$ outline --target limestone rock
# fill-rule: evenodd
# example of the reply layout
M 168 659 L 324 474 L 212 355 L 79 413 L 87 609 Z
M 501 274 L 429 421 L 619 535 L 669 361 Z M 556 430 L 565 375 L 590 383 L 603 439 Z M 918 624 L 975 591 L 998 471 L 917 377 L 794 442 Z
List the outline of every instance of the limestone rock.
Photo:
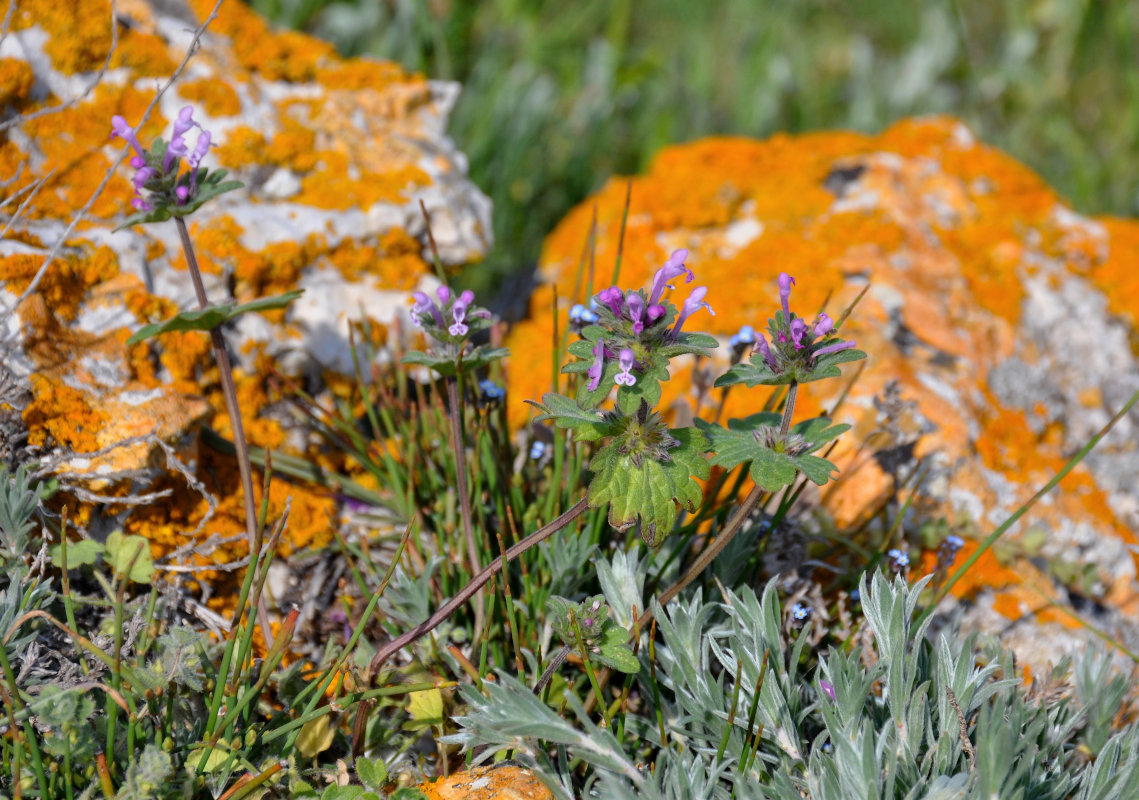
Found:
M 227 423 L 205 334 L 166 334 L 149 343 L 126 347 L 131 331 L 196 306 L 175 224 L 171 222 L 112 231 L 131 211 L 131 169 L 118 161 L 124 143 L 110 138 L 112 114 L 136 126 L 156 92 L 190 52 L 195 30 L 215 6 L 213 0 L 131 0 L 110 6 L 95 0 L 19 0 L 0 46 L 0 197 L 0 315 L 5 369 L 29 383 L 33 397 L 24 412 L 30 443 L 60 455 L 60 470 L 98 475 L 127 474 L 161 485 L 166 477 L 153 443 L 90 456 L 134 435 L 152 433 L 177 448 L 186 445 L 209 417 L 224 434 Z M 351 374 L 349 324 L 366 317 L 383 327 L 405 312 L 409 291 L 437 284 L 424 257 L 427 240 L 420 204 L 426 206 L 443 261 L 451 268 L 479 258 L 489 249 L 490 203 L 467 178 L 465 158 L 444 134 L 458 86 L 424 79 L 388 62 L 339 59 L 329 45 L 297 33 L 273 31 L 242 3 L 225 2 L 205 31 L 178 78 L 159 100 L 139 134 L 144 143 L 169 134 L 169 123 L 187 103 L 214 140 L 205 166 L 228 168 L 246 187 L 208 204 L 188 221 L 212 302 L 252 299 L 302 287 L 310 293 L 287 311 L 246 315 L 224 332 L 241 370 L 239 381 L 249 434 L 257 445 L 280 447 L 286 438 L 276 420 L 256 417 L 269 403 L 262 378 L 267 369 L 318 376 L 326 369 Z M 291 537 L 330 536 L 332 502 L 295 487 Z M 192 492 L 164 509 L 151 541 L 177 540 L 178 525 L 194 529 L 205 509 Z M 213 484 L 222 500 L 210 530 L 224 536 L 241 529 L 239 511 L 228 521 L 234 482 Z M 53 248 L 57 255 L 32 292 L 29 284 Z
M 915 533 L 923 522 L 966 534 L 960 564 L 982 538 L 1051 478 L 1139 387 L 1135 360 L 1139 288 L 1139 221 L 1086 218 L 1072 211 L 1031 170 L 976 140 L 964 125 L 950 118 L 905 120 L 877 136 L 832 132 L 766 140 L 717 137 L 664 149 L 644 176 L 634 177 L 620 284 L 644 286 L 673 249 L 683 247 L 717 315 L 701 317 L 700 328 L 719 336 L 723 345 L 712 373 L 727 368 L 727 338 L 745 323 L 761 330 L 779 304 L 775 278 L 783 270 L 797 278 L 792 306 L 812 314 L 824 304 L 834 317 L 863 289 L 870 288 L 842 333 L 870 355 L 862 371 L 849 364 L 842 379 L 811 384 L 800 390 L 800 419 L 831 408 L 854 381 L 835 417 L 854 426 L 833 457 L 842 470 L 840 482 L 819 498 L 841 526 L 859 526 L 889 500 L 896 481 L 922 473 L 906 527 Z M 966 622 L 1003 632 L 1036 666 L 1085 646 L 1091 637 L 1081 626 L 1086 621 L 1135 649 L 1139 646 L 1139 538 L 1139 418 L 1133 413 L 1039 506 L 976 565 L 954 595 L 969 602 Z M 577 264 L 597 207 L 596 291 L 605 286 L 615 257 L 627 182 L 617 178 L 571 213 L 546 241 L 531 318 L 510 336 L 512 417 L 518 425 L 528 416 L 521 399 L 538 397 L 549 385 L 552 284 L 557 284 L 561 315 L 573 304 Z M 680 421 L 701 410 L 709 419 L 722 399 L 687 364 L 665 387 L 665 400 Z M 726 397 L 724 419 L 757 411 L 767 393 L 737 387 Z M 934 568 L 938 536 L 927 537 L 924 560 L 916 558 L 923 541 L 911 536 L 912 577 Z

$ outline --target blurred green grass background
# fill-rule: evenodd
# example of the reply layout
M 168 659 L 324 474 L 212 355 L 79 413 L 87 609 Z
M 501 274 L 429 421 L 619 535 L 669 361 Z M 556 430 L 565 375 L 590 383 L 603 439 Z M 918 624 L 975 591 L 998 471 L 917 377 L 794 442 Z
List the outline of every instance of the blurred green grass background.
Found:
M 432 78 L 459 80 L 464 85 L 449 131 L 470 160 L 472 178 L 494 200 L 495 249 L 473 283 L 484 286 L 534 265 L 543 238 L 567 211 L 614 174 L 640 171 L 662 146 L 711 134 L 735 134 L 763 138 L 773 133 L 838 128 L 874 132 L 904 116 L 946 112 L 962 118 L 982 138 L 1032 166 L 1084 213 L 1139 214 L 1139 3 L 1134 0 L 600 0 L 248 0 L 272 21 L 329 39 L 346 55 L 370 55 L 395 60 Z

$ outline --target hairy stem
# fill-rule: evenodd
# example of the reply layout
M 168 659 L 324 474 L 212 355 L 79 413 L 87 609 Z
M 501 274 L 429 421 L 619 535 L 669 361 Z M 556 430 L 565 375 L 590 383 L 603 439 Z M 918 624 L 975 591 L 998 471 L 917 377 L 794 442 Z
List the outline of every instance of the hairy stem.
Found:
M 221 330 L 215 327 L 210 332 L 215 358 L 218 365 L 220 381 L 230 419 L 244 502 L 247 538 L 252 559 L 260 547 L 250 457 L 237 398 L 232 366 Z M 175 220 L 199 305 L 203 310 L 210 305 L 187 228 L 182 218 L 176 216 Z M 258 620 L 267 647 L 272 647 L 273 641 L 267 610 L 263 599 L 259 599 L 257 605 Z
M 479 570 L 479 556 L 472 525 L 472 511 L 467 482 L 467 468 L 462 421 L 462 401 L 458 383 L 459 379 L 457 375 L 446 378 L 452 444 L 455 463 L 456 487 L 459 497 L 464 536 L 466 541 L 470 572 L 475 575 Z M 475 613 L 474 635 L 476 639 L 483 626 L 485 611 L 485 601 L 484 594 L 481 589 L 476 592 L 474 609 Z
M 369 680 L 374 679 L 380 668 L 390 657 L 439 625 L 466 602 L 509 562 L 564 528 L 587 511 L 589 506 L 585 497 L 548 524 L 508 549 L 501 559 L 495 559 L 426 621 L 379 648 L 369 665 L 368 672 Z

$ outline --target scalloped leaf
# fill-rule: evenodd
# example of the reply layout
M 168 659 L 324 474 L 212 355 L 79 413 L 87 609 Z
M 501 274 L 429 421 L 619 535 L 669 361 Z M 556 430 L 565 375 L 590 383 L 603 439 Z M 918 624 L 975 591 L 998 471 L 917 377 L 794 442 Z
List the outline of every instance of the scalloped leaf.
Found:
M 588 502 L 593 508 L 609 503 L 609 524 L 622 532 L 640 521 L 642 538 L 651 546 L 658 546 L 672 528 L 682 507 L 693 513 L 701 501 L 702 493 L 696 478 L 707 479 L 710 469 L 703 455 L 707 441 L 701 432 L 693 428 L 669 431 L 681 444 L 668 451 L 669 461 L 663 462 L 644 457 L 638 466 L 631 455 L 620 453 L 618 442 L 609 444 L 595 455 L 589 466 L 594 475 L 588 490 Z
M 829 427 L 829 420 L 824 420 L 824 425 L 803 427 L 814 420 L 796 425 L 793 431 L 802 435 L 804 430 L 818 436 L 819 440 L 807 439 L 812 445 L 809 452 L 793 455 L 775 451 L 756 440 L 754 432 L 762 426 L 774 427 L 778 425 L 778 415 L 762 413 L 740 420 L 730 420 L 728 429 L 698 420 L 697 425 L 708 435 L 714 455 L 709 459 L 711 464 L 731 469 L 741 464 L 750 462 L 749 473 L 756 485 L 768 492 L 775 492 L 791 484 L 799 471 L 817 485 L 824 485 L 838 468 L 828 460 L 809 454 L 830 439 L 821 437 L 834 429 L 841 428 L 834 436 L 846 429 L 842 426 Z
M 580 441 L 594 441 L 608 435 L 612 426 L 597 412 L 583 408 L 571 398 L 555 393 L 545 393 L 542 398 L 542 402 L 525 401 L 540 411 L 540 415 L 535 418 L 536 422 L 552 421 L 560 428 L 573 430 Z

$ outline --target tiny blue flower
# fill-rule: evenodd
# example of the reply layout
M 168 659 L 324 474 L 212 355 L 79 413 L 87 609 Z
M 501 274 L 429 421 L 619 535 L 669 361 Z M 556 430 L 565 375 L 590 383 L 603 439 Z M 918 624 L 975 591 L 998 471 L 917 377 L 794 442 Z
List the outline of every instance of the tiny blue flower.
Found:
M 892 560 L 892 568 L 899 571 L 908 566 L 910 562 L 908 555 L 900 550 L 895 548 L 888 551 L 887 556 Z
M 797 602 L 792 606 L 791 613 L 793 618 L 797 621 L 804 621 L 811 613 L 811 608 L 801 603 Z
M 484 379 L 479 384 L 480 390 L 484 398 L 488 401 L 499 401 L 505 398 L 505 391 L 503 387 L 489 379 Z
M 539 440 L 532 443 L 529 453 L 530 459 L 536 461 L 541 459 L 545 455 L 546 449 L 546 444 L 542 441 Z

